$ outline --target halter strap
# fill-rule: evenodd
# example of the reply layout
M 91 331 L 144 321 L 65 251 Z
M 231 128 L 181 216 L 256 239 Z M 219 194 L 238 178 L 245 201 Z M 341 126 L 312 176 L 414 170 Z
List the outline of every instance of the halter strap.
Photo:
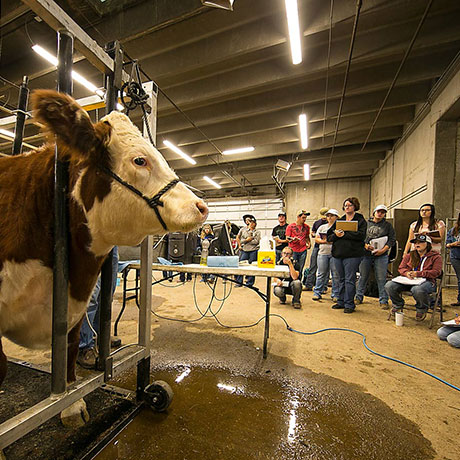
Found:
M 118 182 L 143 199 L 147 203 L 149 207 L 153 209 L 159 221 L 165 230 L 167 230 L 167 227 L 164 221 L 159 212 L 158 207 L 159 206 L 163 207 L 164 205 L 160 199 L 164 194 L 178 183 L 180 179 L 174 179 L 163 188 L 155 195 L 151 198 L 149 198 L 144 195 L 136 188 L 122 179 L 110 169 L 103 166 L 98 166 L 99 169 L 105 173 L 110 176 Z

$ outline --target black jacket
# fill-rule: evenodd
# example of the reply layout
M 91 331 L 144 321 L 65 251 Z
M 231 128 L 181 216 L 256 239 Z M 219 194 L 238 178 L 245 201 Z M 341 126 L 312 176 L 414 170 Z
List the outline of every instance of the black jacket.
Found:
M 366 237 L 367 223 L 363 215 L 359 213 L 355 213 L 353 220 L 358 220 L 358 231 L 346 231 L 342 238 L 337 237 L 334 233 L 336 226 L 335 222 L 327 232 L 327 240 L 333 243 L 332 248 L 332 257 L 339 258 L 361 257 L 365 254 L 364 243 Z M 337 220 L 346 220 L 346 214 L 340 218 Z

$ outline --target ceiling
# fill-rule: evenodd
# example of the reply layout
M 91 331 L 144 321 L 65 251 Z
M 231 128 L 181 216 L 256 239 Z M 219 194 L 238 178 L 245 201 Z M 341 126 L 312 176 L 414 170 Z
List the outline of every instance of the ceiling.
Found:
M 344 85 L 356 8 L 356 0 L 298 0 L 304 62 L 296 66 L 291 63 L 284 0 L 235 0 L 233 12 L 203 6 L 199 0 L 170 1 L 166 0 L 72 0 L 57 2 L 100 46 L 118 38 L 127 56 L 139 60 L 142 69 L 200 129 L 196 129 L 161 93 L 158 100 L 157 146 L 183 180 L 206 193 L 206 197 L 272 194 L 278 191 L 272 177 L 276 170 L 282 183 L 303 182 L 303 164 L 310 163 L 311 180 L 371 176 L 425 101 L 434 85 L 456 57 L 460 49 L 460 2 L 456 0 L 434 0 L 413 46 L 376 123 L 376 117 L 430 0 L 365 0 L 360 10 L 345 91 Z M 30 88 L 55 88 L 56 72 L 54 68 L 31 50 L 31 44 L 39 44 L 55 53 L 56 33 L 25 4 L 17 0 L 2 0 L 0 77 L 18 85 L 26 74 L 30 79 Z M 7 117 L 16 107 L 18 92 L 14 86 L 0 79 L 0 117 Z M 102 86 L 103 78 L 100 72 L 76 52 L 74 68 L 97 85 Z M 303 110 L 309 118 L 309 148 L 303 152 L 299 141 L 298 116 Z M 179 146 L 198 162 L 193 167 L 163 145 L 165 138 Z M 38 146 L 42 140 L 35 126 L 27 124 L 25 142 Z M 221 155 L 218 150 L 255 146 L 254 152 L 228 156 Z M 293 164 L 286 175 L 273 168 L 279 158 Z M 77 99 L 91 94 L 76 83 L 73 94 Z M 223 186 L 218 191 L 202 179 L 205 174 Z M 0 152 L 11 152 L 11 143 L 0 139 Z M 129 114 L 138 122 L 141 115 L 138 110 Z M 341 116 L 337 127 L 339 109 Z

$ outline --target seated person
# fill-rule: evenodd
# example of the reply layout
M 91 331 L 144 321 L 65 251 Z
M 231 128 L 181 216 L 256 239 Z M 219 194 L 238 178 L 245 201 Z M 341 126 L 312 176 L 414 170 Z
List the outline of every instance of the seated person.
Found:
M 293 307 L 297 309 L 301 308 L 300 298 L 302 291 L 302 285 L 299 278 L 300 274 L 298 262 L 297 260 L 293 260 L 293 250 L 289 247 L 285 247 L 282 251 L 280 260 L 276 263 L 279 265 L 286 265 L 289 267 L 290 277 L 283 280 L 276 278 L 275 281 L 277 284 L 274 288 L 274 293 L 280 300 L 281 305 L 286 303 L 286 295 L 288 294 L 293 296 L 292 303 Z M 283 282 L 288 284 L 288 286 L 283 286 Z
M 438 329 L 437 333 L 438 337 L 442 340 L 446 340 L 452 347 L 460 348 L 460 318 L 458 315 L 455 319 L 456 326 L 443 326 Z
M 398 269 L 400 274 L 408 279 L 423 278 L 426 280 L 417 285 L 412 285 L 389 281 L 386 283 L 385 288 L 393 304 L 392 314 L 402 311 L 404 305 L 404 301 L 401 295 L 402 291 L 410 291 L 416 301 L 416 321 L 424 321 L 427 311 L 430 305 L 430 294 L 435 291 L 435 279 L 440 276 L 442 269 L 442 259 L 440 254 L 432 250 L 432 239 L 427 235 L 423 234 L 419 234 L 409 242 L 414 244 L 415 250 L 412 250 L 409 254 L 405 254 Z

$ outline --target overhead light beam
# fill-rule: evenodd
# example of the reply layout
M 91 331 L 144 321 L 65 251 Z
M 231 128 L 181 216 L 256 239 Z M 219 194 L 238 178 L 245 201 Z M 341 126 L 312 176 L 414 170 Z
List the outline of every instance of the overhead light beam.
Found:
M 299 127 L 301 144 L 301 148 L 305 151 L 308 147 L 308 138 L 307 119 L 306 114 L 303 113 L 299 115 Z
M 297 0 L 285 0 L 286 14 L 288 26 L 291 51 L 291 55 L 293 64 L 296 65 L 302 62 L 302 58 L 301 39 L 299 21 L 298 9 Z
M 252 146 L 247 146 L 249 147 L 244 147 L 235 149 L 231 149 L 222 151 L 222 154 L 225 155 L 229 155 L 243 153 L 251 152 L 255 150 L 256 149 Z
M 178 147 L 173 144 L 169 141 L 164 139 L 163 144 L 176 153 L 184 159 L 191 164 L 195 165 L 196 161 L 191 157 L 184 152 Z
M 203 176 L 204 181 L 205 180 L 211 185 L 218 189 L 219 189 L 223 188 L 216 182 L 207 176 Z

